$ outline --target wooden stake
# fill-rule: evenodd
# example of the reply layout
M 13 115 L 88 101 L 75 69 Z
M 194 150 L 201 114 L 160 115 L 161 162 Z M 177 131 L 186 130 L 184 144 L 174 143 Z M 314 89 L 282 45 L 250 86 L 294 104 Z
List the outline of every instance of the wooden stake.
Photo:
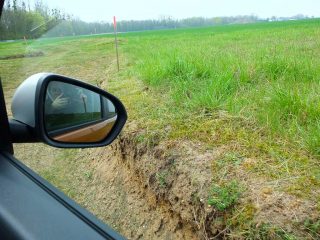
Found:
M 117 33 L 116 17 L 114 15 L 114 30 L 115 42 L 116 52 L 117 62 L 117 66 L 118 72 L 120 71 L 119 64 L 119 59 L 118 48 Z
M 26 47 L 28 44 L 27 43 L 27 39 L 24 35 L 24 40 Z

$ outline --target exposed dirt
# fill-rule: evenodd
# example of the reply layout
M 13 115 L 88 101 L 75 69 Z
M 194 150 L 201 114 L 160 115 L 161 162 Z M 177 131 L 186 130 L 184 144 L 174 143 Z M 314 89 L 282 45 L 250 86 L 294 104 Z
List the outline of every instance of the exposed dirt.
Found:
M 256 220 L 257 224 L 264 222 L 268 222 L 280 227 L 284 229 L 289 232 L 294 232 L 297 236 L 301 235 L 297 229 L 293 229 L 294 225 L 293 223 L 300 223 L 308 219 L 316 219 L 319 217 L 316 203 L 309 200 L 303 199 L 299 199 L 298 197 L 291 195 L 279 190 L 280 186 L 284 184 L 276 181 L 267 182 L 269 181 L 262 181 L 261 179 L 257 179 L 253 182 L 252 180 L 246 183 L 251 187 L 248 192 L 250 201 L 253 203 L 256 209 Z
M 168 212 L 170 212 L 170 218 L 174 216 L 179 220 L 170 224 L 176 224 L 170 227 L 173 229 L 182 229 L 186 226 L 192 228 L 194 235 L 191 239 L 199 238 L 204 239 L 211 237 L 206 225 L 210 220 L 214 213 L 214 209 L 207 205 L 208 194 L 208 190 L 211 184 L 211 170 L 210 166 L 212 158 L 213 152 L 199 153 L 197 148 L 201 147 L 189 142 L 180 143 L 176 142 L 169 142 L 156 146 L 149 152 L 145 146 L 137 144 L 138 143 L 125 137 L 120 137 L 116 144 L 113 146 L 113 150 L 118 154 L 118 158 L 137 179 L 141 187 L 146 191 L 151 192 L 152 197 L 152 205 L 159 205 Z
M 37 57 L 42 56 L 45 54 L 41 51 L 32 51 L 34 52 L 30 52 L 25 54 L 18 54 L 6 56 L 0 56 L 0 60 L 8 60 L 20 58 Z
M 183 225 L 179 216 L 170 210 L 164 201 L 160 201 L 150 192 L 146 186 L 142 185 L 140 179 L 128 168 L 124 167 L 120 160 L 115 156 L 113 156 L 111 150 L 106 154 L 106 150 L 100 150 L 97 156 L 92 163 L 97 172 L 93 183 L 96 187 L 94 191 L 95 197 L 97 201 L 103 201 L 101 210 L 98 214 L 104 221 L 110 224 L 126 237 L 130 239 L 196 239 L 199 237 L 191 225 Z

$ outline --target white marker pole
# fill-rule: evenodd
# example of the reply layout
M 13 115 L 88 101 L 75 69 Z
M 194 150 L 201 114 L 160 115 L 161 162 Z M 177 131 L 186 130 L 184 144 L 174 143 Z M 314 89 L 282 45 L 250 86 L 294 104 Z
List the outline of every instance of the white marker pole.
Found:
M 119 73 L 119 61 L 118 48 L 117 33 L 116 17 L 114 15 L 113 19 L 114 29 L 115 43 L 116 51 L 117 63 L 117 67 Z

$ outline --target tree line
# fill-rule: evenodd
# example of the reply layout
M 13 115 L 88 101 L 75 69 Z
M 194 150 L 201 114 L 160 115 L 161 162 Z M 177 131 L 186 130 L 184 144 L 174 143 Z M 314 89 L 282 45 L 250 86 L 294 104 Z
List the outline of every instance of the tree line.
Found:
M 50 8 L 40 0 L 36 1 L 33 6 L 23 0 L 6 0 L 0 22 L 0 40 L 31 38 L 46 37 L 54 37 L 78 35 L 97 34 L 113 32 L 113 24 L 106 22 L 93 22 L 91 23 L 85 22 L 57 8 Z M 215 17 L 211 18 L 195 17 L 178 20 L 168 17 L 163 16 L 156 20 L 141 20 L 119 21 L 117 25 L 118 32 L 142 31 L 148 30 L 169 29 L 191 27 L 210 26 L 237 23 L 251 23 L 261 21 L 257 16 L 251 15 L 244 16 L 224 17 Z

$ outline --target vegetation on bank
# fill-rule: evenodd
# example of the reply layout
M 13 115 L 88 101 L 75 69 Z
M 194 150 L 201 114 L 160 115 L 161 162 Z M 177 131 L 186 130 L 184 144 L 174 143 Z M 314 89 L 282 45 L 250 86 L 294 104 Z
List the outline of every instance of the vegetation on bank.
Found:
M 279 191 L 288 193 L 299 198 L 312 200 L 319 207 L 320 196 L 316 193 L 320 185 L 320 170 L 319 166 L 320 152 L 320 62 L 318 56 L 320 52 L 320 20 L 227 26 L 211 28 L 153 32 L 127 35 L 128 44 L 123 45 L 123 51 L 128 53 L 133 63 L 132 74 L 143 80 L 147 86 L 158 93 L 158 99 L 163 102 L 155 109 L 149 109 L 146 116 L 139 115 L 149 130 L 149 139 L 184 139 L 200 141 L 210 147 L 228 145 L 235 158 L 223 157 L 218 161 L 213 161 L 213 184 L 208 203 L 221 210 L 227 210 L 238 204 L 242 196 L 238 191 L 251 188 L 251 184 L 234 175 L 243 168 L 253 176 L 269 179 L 264 181 L 276 181 L 278 185 L 263 190 L 268 194 Z M 261 226 L 260 230 L 243 223 L 230 221 L 228 227 L 241 232 L 246 228 L 249 237 L 255 230 L 264 237 L 264 233 L 292 240 L 295 236 L 271 225 Z M 235 215 L 239 214 L 249 223 L 254 217 L 256 209 L 248 204 Z M 239 185 L 238 190 L 232 186 Z

